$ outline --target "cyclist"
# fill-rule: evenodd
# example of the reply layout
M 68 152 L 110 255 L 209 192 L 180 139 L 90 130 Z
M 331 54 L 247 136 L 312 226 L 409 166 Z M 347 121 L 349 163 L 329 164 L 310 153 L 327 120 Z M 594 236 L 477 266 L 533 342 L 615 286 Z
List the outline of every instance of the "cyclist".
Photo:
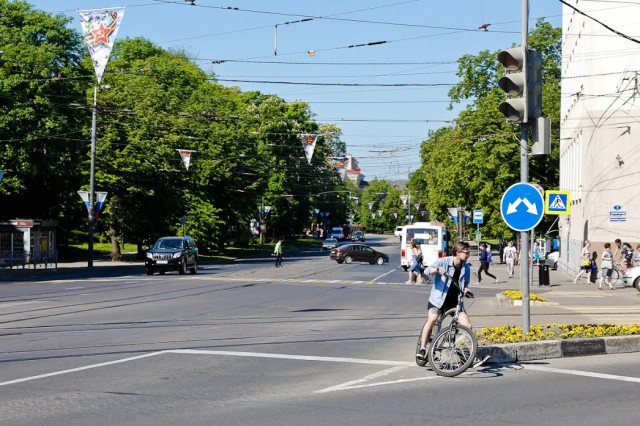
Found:
M 473 296 L 468 287 L 471 275 L 471 269 L 467 261 L 470 255 L 470 247 L 468 243 L 459 241 L 453 246 L 453 255 L 438 259 L 425 271 L 430 275 L 435 275 L 429 299 L 427 320 L 422 330 L 420 348 L 416 355 L 417 358 L 422 359 L 426 358 L 426 347 L 432 330 L 441 315 L 451 308 L 457 307 L 458 302 L 459 290 L 468 295 Z M 465 311 L 459 313 L 459 323 L 471 329 L 471 322 Z M 482 359 L 475 359 L 473 366 L 477 367 L 487 361 L 489 357 Z M 459 287 L 452 283 L 451 279 L 445 278 L 446 273 L 458 283 Z

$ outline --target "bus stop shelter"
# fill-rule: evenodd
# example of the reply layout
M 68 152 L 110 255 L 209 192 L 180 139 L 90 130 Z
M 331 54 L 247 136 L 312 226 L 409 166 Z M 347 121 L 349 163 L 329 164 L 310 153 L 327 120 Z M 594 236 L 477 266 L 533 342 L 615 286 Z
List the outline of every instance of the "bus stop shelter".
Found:
M 30 266 L 34 268 L 41 266 L 45 268 L 50 267 L 57 267 L 57 244 L 56 233 L 58 222 L 53 220 L 19 219 L 0 221 L 0 267 L 16 268 L 20 267 L 24 268 Z

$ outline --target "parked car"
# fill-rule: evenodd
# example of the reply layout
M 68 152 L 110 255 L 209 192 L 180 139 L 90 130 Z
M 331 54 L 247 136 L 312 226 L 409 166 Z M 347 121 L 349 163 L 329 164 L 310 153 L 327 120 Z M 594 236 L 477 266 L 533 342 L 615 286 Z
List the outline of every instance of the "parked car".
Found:
M 381 265 L 386 262 L 389 262 L 389 258 L 385 253 L 379 252 L 368 246 L 363 244 L 347 244 L 331 250 L 330 257 L 332 260 L 336 260 L 340 264 L 345 263 L 349 264 L 354 261 L 359 262 L 368 262 L 371 264 L 376 264 Z
M 180 237 L 175 236 L 171 237 L 163 237 L 157 240 L 153 246 L 146 252 L 145 266 L 147 275 L 153 275 L 157 270 L 161 275 L 169 271 L 177 270 L 179 274 L 184 275 L 189 270 L 191 274 L 197 273 L 198 265 L 198 249 L 192 238 L 188 236 Z
M 557 264 L 559 257 L 559 253 L 560 252 L 557 251 L 547 254 L 546 259 L 546 265 L 550 266 L 552 270 L 557 270 Z
M 351 234 L 351 241 L 357 242 L 355 241 L 364 242 L 365 240 L 365 236 L 363 231 L 356 231 Z
M 329 238 L 325 239 L 322 245 L 322 251 L 330 250 L 334 248 L 338 247 L 339 244 L 337 239 L 335 238 Z
M 628 268 L 624 275 L 623 275 L 622 279 L 625 284 L 632 284 L 640 292 L 640 266 Z

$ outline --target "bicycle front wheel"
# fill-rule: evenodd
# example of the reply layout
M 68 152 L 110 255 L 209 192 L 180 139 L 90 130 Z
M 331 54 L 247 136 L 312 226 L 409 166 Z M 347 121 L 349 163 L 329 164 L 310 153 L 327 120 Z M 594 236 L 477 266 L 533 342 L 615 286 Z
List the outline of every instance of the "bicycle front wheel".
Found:
M 449 377 L 457 376 L 467 370 L 473 362 L 477 353 L 478 345 L 477 340 L 471 330 L 464 326 L 457 324 L 442 330 L 435 338 L 429 347 L 427 354 L 429 363 L 437 375 Z

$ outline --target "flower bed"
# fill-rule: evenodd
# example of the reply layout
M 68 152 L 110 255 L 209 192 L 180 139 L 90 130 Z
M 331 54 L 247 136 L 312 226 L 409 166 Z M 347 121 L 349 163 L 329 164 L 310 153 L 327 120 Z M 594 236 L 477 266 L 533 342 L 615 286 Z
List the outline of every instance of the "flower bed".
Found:
M 524 335 L 521 327 L 515 326 L 487 327 L 476 333 L 478 339 L 479 345 L 484 346 L 496 344 L 512 343 L 536 341 L 581 338 L 588 338 L 612 336 L 640 335 L 640 324 L 619 326 L 605 324 L 601 325 L 595 324 L 553 324 L 545 325 L 534 325 L 530 327 L 530 332 Z

